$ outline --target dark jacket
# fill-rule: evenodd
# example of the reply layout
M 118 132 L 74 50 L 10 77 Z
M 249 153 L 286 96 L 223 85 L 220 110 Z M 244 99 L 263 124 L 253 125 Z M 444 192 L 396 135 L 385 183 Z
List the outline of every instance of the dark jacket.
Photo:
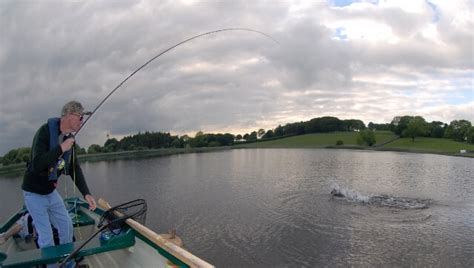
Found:
M 22 189 L 26 191 L 44 195 L 51 193 L 56 187 L 56 181 L 48 180 L 48 169 L 56 163 L 62 152 L 60 145 L 56 146 L 50 150 L 49 141 L 50 143 L 48 124 L 43 124 L 36 133 L 33 142 L 31 150 L 30 161 L 24 176 L 22 185 Z M 83 196 L 90 194 L 81 168 L 74 149 L 73 160 L 69 168 L 66 172 L 74 180 L 76 185 Z

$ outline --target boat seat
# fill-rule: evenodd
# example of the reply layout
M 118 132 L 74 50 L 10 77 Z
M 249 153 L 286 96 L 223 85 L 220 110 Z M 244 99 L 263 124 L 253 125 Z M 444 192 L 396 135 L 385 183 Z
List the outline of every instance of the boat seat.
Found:
M 4 260 L 0 264 L 1 267 L 29 267 L 43 264 L 60 262 L 63 259 L 69 254 L 79 247 L 85 241 L 75 241 L 77 242 L 41 249 L 36 249 L 8 254 Z M 81 249 L 77 255 L 77 257 L 82 257 L 100 253 L 133 246 L 135 243 L 135 232 L 131 229 L 127 229 L 127 230 L 118 235 L 113 237 L 109 240 L 105 241 L 100 240 L 98 236 L 93 239 Z

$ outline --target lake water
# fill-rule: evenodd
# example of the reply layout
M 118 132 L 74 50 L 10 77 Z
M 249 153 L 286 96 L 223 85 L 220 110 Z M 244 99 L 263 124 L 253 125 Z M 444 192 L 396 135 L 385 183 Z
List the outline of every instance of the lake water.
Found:
M 163 233 L 174 227 L 189 250 L 218 267 L 461 267 L 474 267 L 474 159 L 425 154 L 315 149 L 236 149 L 227 151 L 178 155 L 148 159 L 90 163 L 82 164 L 90 188 L 96 197 L 105 197 L 112 205 L 143 197 L 148 203 L 147 225 L 156 231 Z M 426 201 L 430 205 L 424 209 L 404 208 L 375 205 L 348 198 L 331 198 L 330 192 L 334 187 L 362 198 L 377 195 Z M 4 221 L 21 203 L 20 178 L 2 178 L 0 182 L 2 198 L 0 220 Z M 71 196 L 79 194 L 73 192 L 69 178 L 62 178 L 59 188 L 63 195 Z

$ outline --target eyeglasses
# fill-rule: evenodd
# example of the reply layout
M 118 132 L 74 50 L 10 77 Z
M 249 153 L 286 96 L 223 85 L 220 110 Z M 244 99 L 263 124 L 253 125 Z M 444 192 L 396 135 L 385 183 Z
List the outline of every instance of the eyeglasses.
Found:
M 72 115 L 78 116 L 80 121 L 83 121 L 84 117 L 82 114 L 72 113 Z

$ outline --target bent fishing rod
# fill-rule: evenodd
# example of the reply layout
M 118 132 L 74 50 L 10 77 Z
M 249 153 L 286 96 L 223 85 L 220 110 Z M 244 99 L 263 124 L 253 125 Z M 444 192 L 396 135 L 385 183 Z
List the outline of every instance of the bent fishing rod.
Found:
M 87 117 L 78 130 L 73 136 L 76 137 L 89 120 L 105 102 L 108 98 L 112 95 L 126 82 L 139 71 L 158 58 L 163 55 L 177 47 L 200 37 L 208 35 L 213 34 L 230 31 L 242 31 L 253 32 L 259 34 L 272 40 L 277 44 L 279 44 L 277 40 L 265 33 L 260 31 L 248 28 L 226 28 L 207 32 L 196 35 L 182 41 L 164 50 L 158 54 L 151 58 L 131 73 L 123 80 L 112 90 L 109 93 L 95 108 L 92 112 L 88 113 L 89 116 Z

